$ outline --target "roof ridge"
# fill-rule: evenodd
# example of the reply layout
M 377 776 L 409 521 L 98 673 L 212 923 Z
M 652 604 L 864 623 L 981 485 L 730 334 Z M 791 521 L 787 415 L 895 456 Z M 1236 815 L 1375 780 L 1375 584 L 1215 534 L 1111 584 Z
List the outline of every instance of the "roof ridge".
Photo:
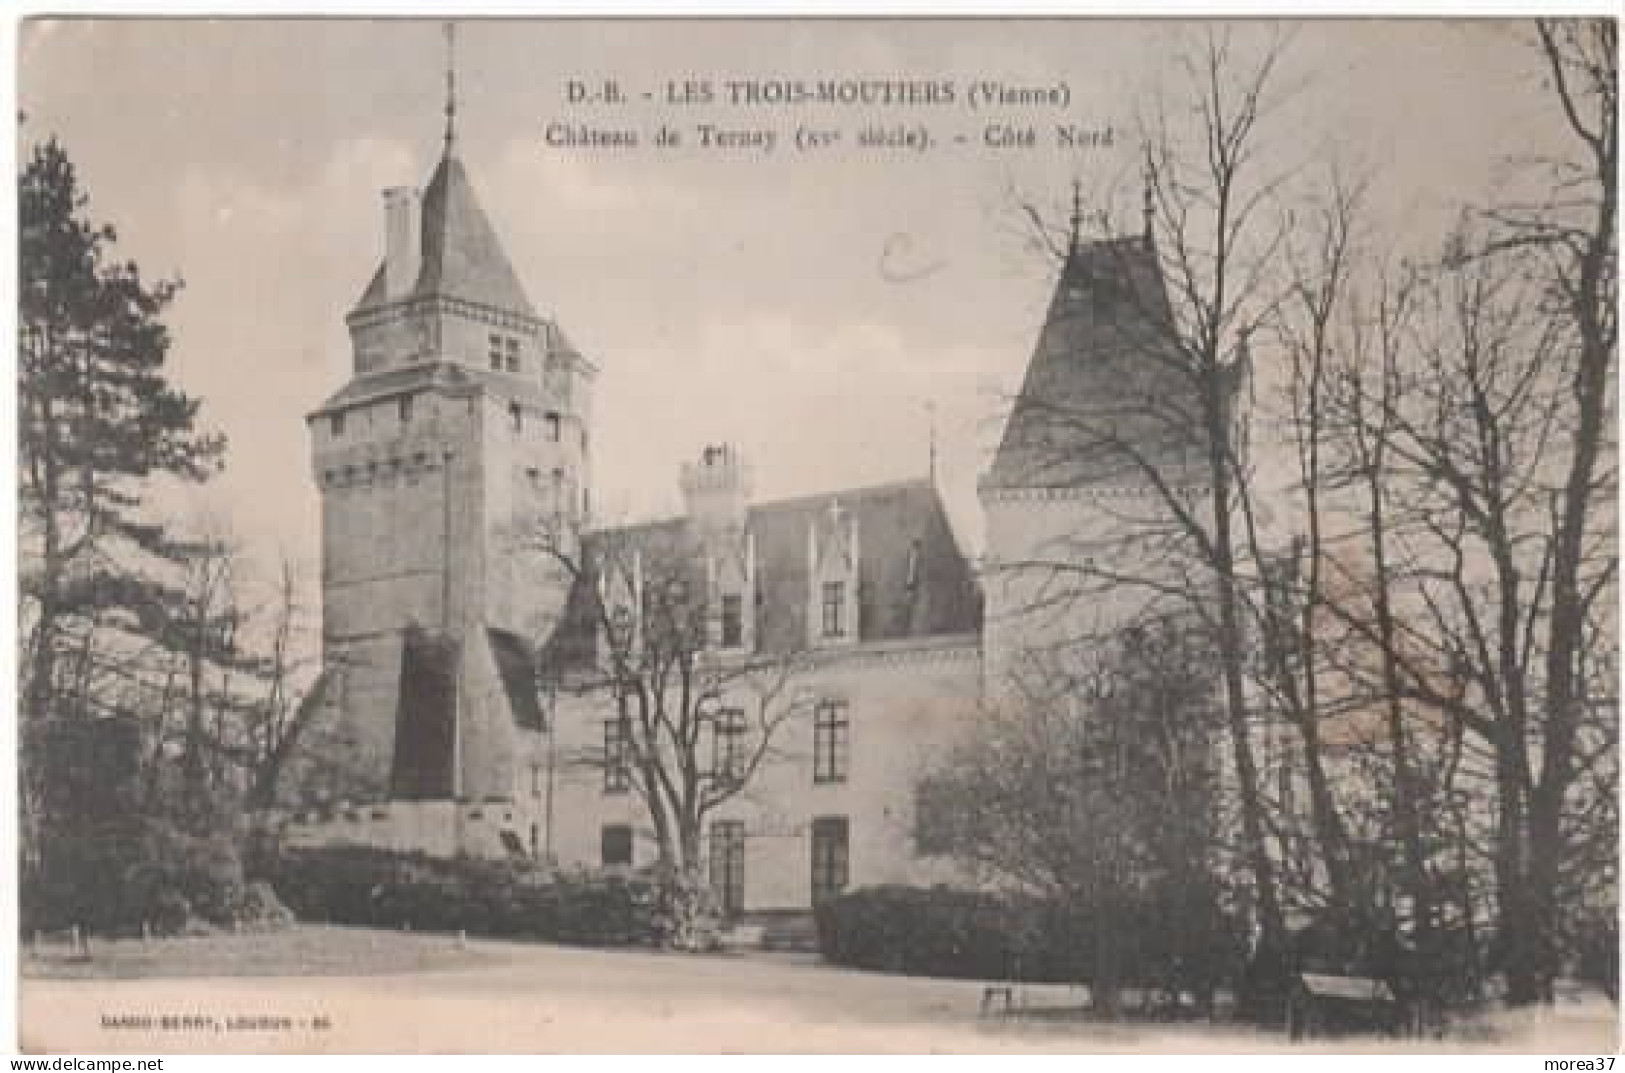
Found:
M 804 494 L 747 504 L 747 513 L 810 506 L 818 501 L 872 495 L 888 492 L 916 489 L 929 490 L 938 506 L 942 507 L 941 492 L 930 479 L 922 478 L 904 478 L 867 485 Z M 680 513 L 594 529 L 594 533 L 621 533 L 672 525 L 688 521 L 688 515 Z

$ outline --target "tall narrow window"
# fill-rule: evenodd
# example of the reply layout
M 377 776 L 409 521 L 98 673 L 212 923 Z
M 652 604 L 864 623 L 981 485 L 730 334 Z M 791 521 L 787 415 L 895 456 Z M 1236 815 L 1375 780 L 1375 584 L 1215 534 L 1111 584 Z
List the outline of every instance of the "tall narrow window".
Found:
M 516 402 L 509 404 L 509 414 L 511 427 L 513 432 L 518 433 L 522 431 L 523 427 L 523 413 L 521 405 Z
M 490 365 L 493 371 L 503 371 L 503 344 L 502 335 L 492 334 L 488 337 L 489 345 L 489 357 Z
M 399 418 L 402 423 L 406 423 L 412 421 L 413 411 L 413 396 L 409 395 L 403 395 L 398 401 L 398 408 Z
M 345 428 L 345 413 L 341 411 L 331 415 L 330 423 L 332 436 L 339 437 L 344 436 Z
M 847 702 L 839 700 L 823 700 L 818 703 L 815 712 L 814 739 L 814 783 L 836 783 L 846 781 L 849 763 L 849 718 Z
M 847 886 L 849 879 L 849 823 L 846 817 L 815 817 L 812 826 L 811 853 L 811 889 L 813 905 L 817 905 L 841 893 Z
M 727 781 L 742 777 L 745 760 L 745 739 L 746 729 L 745 712 L 739 708 L 723 708 L 717 712 L 714 726 L 712 771 L 716 780 Z
M 709 860 L 710 878 L 713 894 L 724 915 L 728 917 L 737 916 L 744 908 L 745 835 L 743 822 L 735 820 L 716 820 L 711 823 L 711 840 Z
M 517 338 L 507 337 L 504 341 L 504 353 L 507 372 L 518 373 L 520 368 L 519 355 L 519 342 Z
M 721 604 L 721 630 L 720 645 L 725 648 L 737 648 L 743 644 L 743 623 L 742 596 L 736 592 L 722 595 Z
M 618 718 L 604 721 L 604 792 L 609 793 L 623 793 L 629 789 L 629 777 L 627 747 L 622 725 Z
M 559 442 L 561 435 L 561 418 L 557 412 L 547 412 L 544 417 L 544 424 L 546 439 L 550 442 Z
M 838 638 L 845 635 L 845 586 L 842 581 L 824 582 L 822 589 L 822 633 L 825 638 Z

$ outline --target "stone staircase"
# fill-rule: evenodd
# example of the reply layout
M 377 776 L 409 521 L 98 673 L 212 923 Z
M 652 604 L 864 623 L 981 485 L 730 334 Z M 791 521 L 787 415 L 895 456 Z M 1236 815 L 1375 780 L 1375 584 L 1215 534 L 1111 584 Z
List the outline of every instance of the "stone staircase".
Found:
M 811 912 L 802 910 L 746 912 L 724 933 L 724 945 L 730 949 L 787 952 L 816 952 L 817 946 L 815 923 Z

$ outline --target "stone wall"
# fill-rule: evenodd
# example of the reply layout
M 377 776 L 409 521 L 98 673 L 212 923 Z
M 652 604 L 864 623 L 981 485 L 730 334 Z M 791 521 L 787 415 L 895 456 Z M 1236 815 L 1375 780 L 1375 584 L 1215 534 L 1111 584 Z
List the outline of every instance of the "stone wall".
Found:
M 944 862 L 918 858 L 914 846 L 914 785 L 922 773 L 976 723 L 981 674 L 979 648 L 975 635 L 862 645 L 843 652 L 822 654 L 817 665 L 792 677 L 787 695 L 795 698 L 795 715 L 774 742 L 778 758 L 768 761 L 743 793 L 720 807 L 709 819 L 742 821 L 745 829 L 745 909 L 750 910 L 806 910 L 811 905 L 811 824 L 818 817 L 846 817 L 849 831 L 849 887 L 891 883 L 940 881 L 953 875 Z M 633 828 L 636 864 L 653 863 L 658 852 L 646 807 L 636 793 L 605 793 L 603 771 L 592 763 L 601 753 L 605 721 L 614 717 L 611 702 L 602 692 L 561 698 L 558 709 L 559 742 L 555 765 L 555 853 L 564 865 L 598 866 L 603 826 L 622 823 Z M 821 698 L 846 700 L 850 722 L 847 778 L 842 782 L 815 783 L 813 763 L 814 705 Z M 747 720 L 756 718 L 747 701 Z

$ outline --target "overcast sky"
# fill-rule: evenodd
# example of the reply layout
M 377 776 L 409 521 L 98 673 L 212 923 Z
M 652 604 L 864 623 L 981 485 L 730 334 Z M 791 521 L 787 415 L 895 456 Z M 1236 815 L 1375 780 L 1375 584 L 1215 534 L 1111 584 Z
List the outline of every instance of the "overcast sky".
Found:
M 1075 176 L 1092 192 L 1089 208 L 1135 215 L 1138 108 L 1161 83 L 1178 88 L 1172 54 L 1191 27 L 1167 23 L 958 21 L 954 22 L 463 22 L 458 30 L 459 144 L 478 192 L 534 303 L 603 366 L 596 403 L 595 503 L 617 517 L 673 511 L 678 464 L 709 441 L 733 441 L 752 459 L 764 499 L 925 475 L 928 463 L 926 399 L 936 402 L 940 473 L 958 528 L 974 548 L 981 540 L 974 486 L 997 434 L 1000 402 L 1017 387 L 1050 291 L 1052 266 L 1024 245 L 1012 190 L 1060 212 Z M 350 356 L 343 322 L 382 252 L 382 187 L 424 183 L 440 150 L 444 47 L 440 24 L 420 21 L 34 22 L 21 31 L 20 88 L 24 143 L 55 133 L 78 164 L 96 216 L 118 225 L 121 255 L 187 282 L 171 316 L 176 378 L 203 399 L 205 420 L 231 437 L 229 468 L 207 499 L 262 556 L 284 551 L 314 564 L 319 535 L 303 415 L 347 379 Z M 1301 88 L 1270 137 L 1278 160 L 1336 157 L 1375 176 L 1374 200 L 1393 231 L 1424 244 L 1443 229 L 1454 204 L 1484 195 L 1503 156 L 1524 147 L 1546 118 L 1517 29 L 1490 23 L 1323 23 L 1299 28 L 1284 82 Z M 1114 147 L 1087 151 L 951 149 L 926 155 L 767 156 L 548 149 L 541 135 L 550 120 L 645 125 L 657 112 L 635 95 L 687 77 L 884 77 L 1071 86 L 1071 107 L 1006 112 L 1045 131 L 1058 118 L 1116 130 Z M 562 90 L 570 77 L 619 79 L 635 100 L 620 112 L 568 108 Z M 707 118 L 787 130 L 814 113 L 720 109 L 667 116 L 685 125 Z M 931 122 L 979 136 L 983 122 L 958 108 Z M 931 269 L 903 283 L 881 266 Z M 862 115 L 844 111 L 838 124 L 854 131 Z

